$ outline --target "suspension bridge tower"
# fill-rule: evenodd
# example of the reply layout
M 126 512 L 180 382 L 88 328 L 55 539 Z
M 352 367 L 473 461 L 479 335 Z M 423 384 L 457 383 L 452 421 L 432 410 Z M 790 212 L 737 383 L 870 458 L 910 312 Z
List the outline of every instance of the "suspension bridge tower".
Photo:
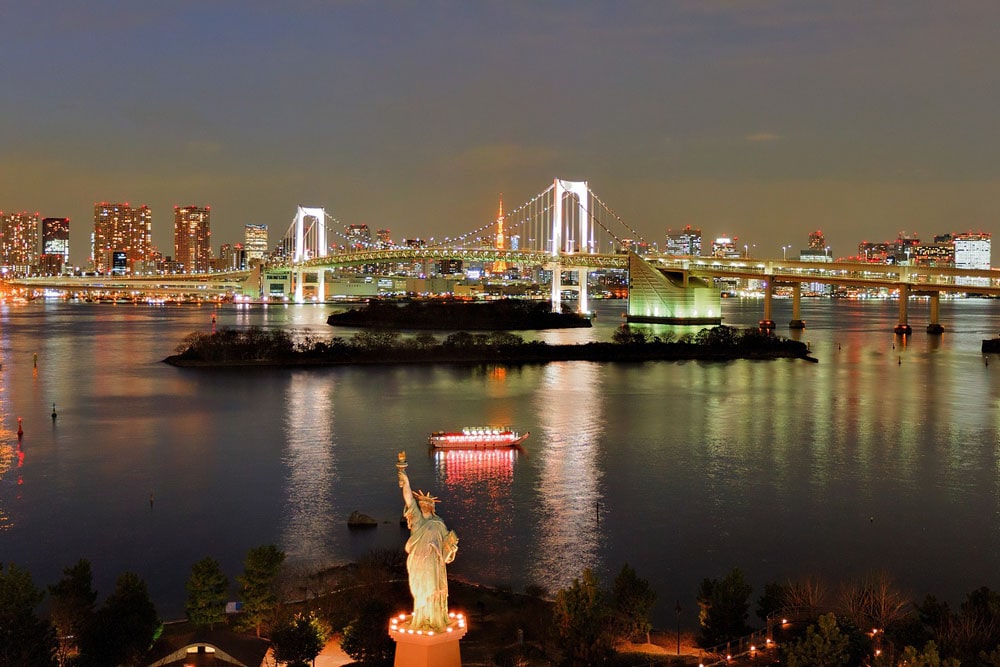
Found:
M 551 293 L 552 310 L 557 313 L 561 308 L 561 276 L 562 268 L 559 261 L 560 251 L 569 254 L 582 251 L 593 252 L 594 244 L 588 202 L 589 188 L 586 181 L 567 181 L 555 178 L 554 185 L 551 243 L 552 270 Z M 587 277 L 589 271 L 585 268 L 579 268 L 578 272 L 579 292 L 578 311 L 585 314 L 588 310 Z M 576 212 L 577 230 L 572 229 L 572 215 L 567 215 L 568 224 L 564 222 L 564 199 L 570 203 L 573 195 L 577 201 L 577 208 Z M 572 213 L 572 209 L 568 209 L 566 213 Z
M 326 213 L 324 208 L 304 207 L 299 205 L 293 225 L 294 229 L 294 240 L 293 265 L 298 267 L 307 260 L 328 255 L 328 247 L 326 237 Z M 296 268 L 292 274 L 294 285 L 294 299 L 296 303 L 304 302 L 303 285 L 306 272 L 301 268 Z M 319 267 L 317 274 L 316 297 L 321 301 L 325 299 L 325 270 Z

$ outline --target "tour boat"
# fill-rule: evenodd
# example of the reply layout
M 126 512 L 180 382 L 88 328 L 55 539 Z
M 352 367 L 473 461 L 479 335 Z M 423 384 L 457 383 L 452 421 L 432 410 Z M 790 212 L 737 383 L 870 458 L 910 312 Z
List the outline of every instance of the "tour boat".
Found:
M 430 445 L 436 448 L 498 448 L 519 446 L 529 435 L 529 431 L 521 434 L 509 427 L 503 426 L 477 426 L 473 427 L 464 427 L 461 431 L 453 432 L 436 431 L 430 435 L 428 441 Z

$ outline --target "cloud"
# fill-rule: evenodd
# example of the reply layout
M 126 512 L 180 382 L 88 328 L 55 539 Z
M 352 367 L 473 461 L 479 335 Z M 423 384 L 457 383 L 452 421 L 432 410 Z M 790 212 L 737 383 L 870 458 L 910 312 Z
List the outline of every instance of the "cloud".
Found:
M 780 140 L 782 136 L 766 131 L 761 131 L 748 135 L 744 137 L 746 141 L 756 143 L 770 142 Z

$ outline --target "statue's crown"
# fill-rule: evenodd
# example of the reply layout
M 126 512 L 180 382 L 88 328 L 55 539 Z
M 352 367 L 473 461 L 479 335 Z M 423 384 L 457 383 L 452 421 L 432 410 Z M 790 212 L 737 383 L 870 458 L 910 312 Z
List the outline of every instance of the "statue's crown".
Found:
M 414 491 L 413 495 L 417 502 L 426 502 L 435 503 L 439 502 L 439 499 L 429 494 L 419 490 L 415 492 Z

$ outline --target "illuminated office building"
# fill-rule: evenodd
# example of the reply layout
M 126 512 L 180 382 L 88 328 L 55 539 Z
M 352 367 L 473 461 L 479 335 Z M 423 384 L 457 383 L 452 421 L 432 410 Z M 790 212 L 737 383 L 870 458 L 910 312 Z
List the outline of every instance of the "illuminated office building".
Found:
M 183 273 L 201 273 L 209 271 L 212 256 L 210 243 L 211 239 L 210 224 L 210 207 L 187 206 L 182 208 L 174 206 L 174 261 L 178 262 L 183 268 Z
M 245 229 L 244 244 L 246 259 L 247 263 L 253 263 L 262 261 L 267 255 L 269 246 L 268 235 L 268 226 L 265 224 L 246 224 Z
M 0 264 L 4 269 L 17 275 L 28 275 L 38 263 L 39 217 L 37 212 L 33 214 L 26 212 L 13 212 L 7 213 L 0 210 Z
M 112 269 L 114 252 L 125 252 L 127 273 L 141 273 L 154 270 L 152 263 L 151 209 L 146 204 L 134 209 L 127 203 L 116 203 L 102 202 L 94 204 L 94 230 L 92 252 L 92 259 L 95 271 L 99 273 L 110 273 Z
M 693 229 L 689 224 L 682 230 L 676 231 L 668 229 L 666 236 L 666 246 L 665 253 L 668 255 L 679 256 L 701 256 L 702 234 L 700 229 Z

